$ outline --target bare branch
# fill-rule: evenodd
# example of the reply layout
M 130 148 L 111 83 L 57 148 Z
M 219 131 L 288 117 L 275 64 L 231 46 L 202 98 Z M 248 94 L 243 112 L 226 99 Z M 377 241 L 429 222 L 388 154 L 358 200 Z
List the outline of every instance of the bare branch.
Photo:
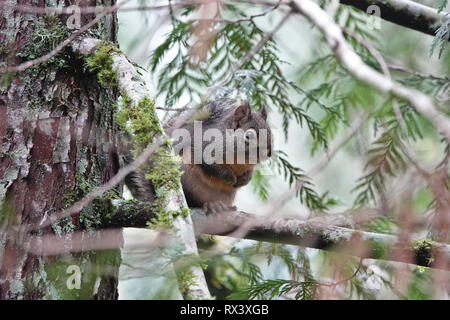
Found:
M 369 7 L 374 5 L 380 8 L 381 18 L 399 25 L 434 36 L 438 28 L 448 17 L 445 16 L 449 13 L 444 12 L 438 13 L 436 9 L 423 5 L 414 1 L 406 0 L 340 0 L 340 3 L 352 6 L 366 12 Z
M 450 245 L 424 240 L 413 240 L 406 246 L 401 245 L 397 236 L 356 230 L 314 222 L 290 218 L 269 218 L 262 221 L 259 216 L 243 212 L 231 212 L 213 216 L 205 216 L 201 210 L 193 210 L 192 214 L 197 234 L 224 234 L 217 229 L 217 225 L 222 225 L 222 232 L 226 227 L 230 229 L 235 228 L 251 220 L 252 229 L 242 238 L 248 239 L 295 245 L 326 250 L 352 248 L 344 253 L 360 257 L 412 263 L 423 266 L 448 270 L 450 265 Z M 438 253 L 448 263 L 436 265 L 433 259 Z M 411 255 L 415 257 L 415 262 L 404 258 Z M 396 254 L 387 254 L 391 251 Z
M 170 10 L 176 7 L 182 7 L 196 5 L 198 6 L 215 2 L 219 4 L 223 0 L 218 0 L 214 1 L 210 0 L 192 0 L 190 1 L 179 1 L 171 3 L 156 5 L 143 5 L 122 7 L 117 10 L 122 12 L 145 11 L 163 10 L 166 9 Z M 59 12 L 57 7 L 40 7 L 28 5 L 23 5 L 11 4 L 4 0 L 0 1 L 0 2 L 0 7 L 14 8 L 15 11 L 30 14 L 48 14 L 50 11 L 52 14 L 65 15 L 72 15 L 74 12 L 63 6 Z M 234 0 L 229 2 L 246 3 L 265 6 L 271 6 L 272 8 L 265 11 L 271 11 L 280 5 L 286 5 L 290 3 L 286 1 L 280 1 L 276 2 L 272 1 L 244 0 Z M 80 8 L 80 14 L 96 14 L 101 12 L 104 10 L 111 10 L 114 6 L 86 6 Z M 255 18 L 264 14 L 255 14 L 253 17 Z M 106 14 L 114 13 L 112 11 Z M 243 21 L 247 21 L 246 17 Z
M 445 261 L 450 262 L 450 245 L 426 240 L 415 239 L 406 243 L 397 236 L 351 229 L 335 225 L 328 220 L 313 219 L 303 220 L 292 218 L 283 218 L 273 217 L 262 219 L 260 215 L 239 211 L 210 215 L 205 215 L 201 209 L 192 209 L 192 216 L 196 235 L 206 234 L 213 235 L 224 235 L 230 237 L 295 245 L 325 250 L 334 250 L 340 248 L 352 248 L 352 250 L 344 253 L 365 258 L 379 259 L 411 263 L 428 267 L 449 270 L 450 264 L 441 263 L 436 265 L 433 259 L 438 254 L 446 259 Z M 153 218 L 154 214 L 144 202 L 116 201 L 117 211 L 114 215 L 120 215 L 124 210 L 131 213 L 126 221 L 122 221 L 123 226 L 142 228 L 147 226 L 142 221 Z M 243 235 L 229 233 L 243 224 L 251 226 L 247 233 Z M 356 223 L 359 218 L 358 212 L 354 211 L 352 216 Z M 367 209 L 361 209 L 361 215 L 367 215 Z M 414 257 L 414 262 L 404 257 Z M 133 210 L 127 210 L 128 206 L 133 206 Z M 369 217 L 374 217 L 373 213 L 369 213 Z M 396 254 L 387 254 L 392 250 Z

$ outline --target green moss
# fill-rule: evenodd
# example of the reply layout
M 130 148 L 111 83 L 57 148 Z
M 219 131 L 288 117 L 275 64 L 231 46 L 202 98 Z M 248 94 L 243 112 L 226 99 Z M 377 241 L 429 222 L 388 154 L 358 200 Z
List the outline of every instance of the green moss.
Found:
M 190 213 L 186 207 L 180 211 L 166 211 L 167 201 L 166 196 L 172 190 L 178 191 L 182 174 L 180 167 L 181 159 L 177 156 L 173 155 L 172 150 L 172 140 L 168 139 L 163 147 L 162 145 L 153 155 L 149 161 L 145 175 L 146 179 L 150 180 L 155 190 L 156 196 L 155 203 L 157 218 L 152 219 L 148 224 L 150 228 L 161 229 L 169 229 L 173 227 L 172 221 L 174 217 L 180 215 L 184 217 Z M 163 134 L 163 130 L 156 115 L 155 104 L 154 100 L 147 97 L 145 97 L 136 103 L 126 94 L 122 93 L 122 99 L 119 105 L 119 110 L 115 115 L 117 123 L 133 137 L 133 153 L 136 158 L 147 146 L 153 142 L 156 135 Z
M 193 298 L 189 295 L 189 291 L 192 286 L 197 285 L 197 283 L 195 280 L 195 275 L 191 268 L 185 268 L 185 269 L 177 271 L 176 273 L 179 286 L 180 293 L 182 294 L 185 299 L 191 299 Z
M 185 248 L 175 248 L 174 252 L 169 256 L 170 260 L 174 262 L 174 266 L 175 268 L 180 291 L 185 299 L 192 299 L 193 297 L 189 295 L 193 285 L 194 286 L 199 284 L 195 280 L 195 275 L 193 269 L 195 267 L 199 267 L 206 271 L 211 260 L 209 259 L 203 259 L 193 254 L 183 254 Z M 177 252 L 176 249 L 183 249 Z
M 422 240 L 415 240 L 411 241 L 416 257 L 417 262 L 419 265 L 428 266 L 432 265 L 434 261 L 434 259 L 432 251 L 433 247 L 432 244 L 432 240 L 428 239 L 424 239 Z
M 184 208 L 180 211 L 172 210 L 166 210 L 162 207 L 160 202 L 157 199 L 155 208 L 153 206 L 154 213 L 155 211 L 156 218 L 152 218 L 147 224 L 149 228 L 156 230 L 161 230 L 170 231 L 173 227 L 173 219 L 179 216 L 186 218 L 190 212 L 189 208 Z
M 190 212 L 190 209 L 188 208 L 182 208 L 181 213 L 180 213 L 182 217 L 187 218 L 185 217 L 189 216 Z
M 152 218 L 147 224 L 150 229 L 157 230 L 164 230 L 168 232 L 170 232 L 173 228 L 173 223 L 174 213 L 176 216 L 177 212 L 171 211 L 166 211 L 162 208 L 158 208 L 155 210 L 156 218 Z
M 116 213 L 116 207 L 112 204 L 111 200 L 120 198 L 116 190 L 112 189 L 104 193 L 102 197 L 95 198 L 91 203 L 84 207 L 80 214 L 80 221 L 84 226 L 84 230 L 91 230 L 95 229 L 102 224 L 103 219 L 107 218 Z M 87 179 L 83 174 L 77 173 L 75 176 L 76 180 L 76 184 L 75 188 L 66 192 L 62 198 L 62 209 L 66 209 L 84 197 L 96 187 L 100 185 L 100 181 L 97 179 Z M 70 217 L 68 221 L 60 220 L 53 225 L 54 230 L 61 233 L 68 233 L 65 231 L 70 231 L 67 226 L 61 225 L 63 222 L 66 224 L 72 221 Z
M 180 169 L 180 157 L 173 155 L 166 147 L 162 147 L 151 157 L 152 167 L 146 174 L 146 178 L 150 180 L 154 186 L 156 191 L 162 188 L 166 191 L 171 190 L 178 190 L 179 185 L 182 172 Z
M 152 219 L 152 221 L 148 225 L 153 228 L 170 228 L 173 226 L 172 222 L 174 217 L 179 215 L 186 216 L 186 210 L 176 211 L 166 211 L 165 208 L 168 202 L 167 195 L 171 190 L 178 190 L 182 173 L 180 169 L 180 161 L 178 156 L 174 156 L 170 151 L 170 148 L 163 146 L 152 156 L 150 167 L 145 176 L 149 180 L 150 180 L 155 189 L 156 197 L 155 203 L 158 209 L 156 211 L 157 218 Z
M 84 175 L 78 172 L 75 176 L 76 185 L 74 189 L 69 190 L 63 195 L 62 200 L 62 209 L 64 209 L 68 208 L 72 205 L 77 201 L 81 199 L 93 189 L 92 181 L 87 180 L 84 176 Z
M 104 87 L 117 86 L 117 76 L 116 72 L 112 69 L 113 63 L 113 58 L 111 54 L 112 52 L 120 53 L 122 52 L 119 50 L 110 43 L 106 41 L 104 41 L 97 51 L 91 56 L 86 59 L 86 61 L 89 67 L 89 71 L 97 73 L 98 82 Z
M 420 240 L 413 240 L 412 243 L 413 247 L 415 250 L 419 250 L 430 251 L 432 247 L 432 240 L 428 239 L 424 239 Z
M 9 48 L 8 45 L 4 44 L 0 44 L 0 56 L 6 55 L 8 51 Z
M 153 99 L 146 97 L 140 100 L 137 104 L 133 104 L 133 100 L 123 92 L 120 107 L 120 111 L 116 113 L 116 122 L 129 133 L 133 134 L 134 144 L 134 152 L 135 156 L 139 155 L 145 148 L 148 144 L 152 142 L 155 135 L 164 133 L 160 125 L 159 120 L 156 115 L 155 104 Z
M 69 234 L 75 231 L 75 226 L 72 222 L 72 217 L 67 217 L 60 219 L 52 224 L 52 228 L 54 231 L 56 235 L 58 235 Z
M 26 108 L 35 110 L 48 107 L 52 101 L 60 103 L 60 99 L 55 99 L 55 93 L 53 87 L 56 75 L 62 69 L 67 70 L 73 68 L 73 54 L 70 48 L 66 47 L 54 56 L 41 64 L 35 65 L 17 74 L 11 73 L 7 75 L 3 75 L 0 80 L 2 91 L 8 90 L 11 82 L 17 75 L 24 87 L 23 95 L 29 97 L 26 100 Z M 54 49 L 69 36 L 68 28 L 60 21 L 58 16 L 48 15 L 44 15 L 34 20 L 30 26 L 30 34 L 28 40 L 15 54 L 23 61 L 29 61 L 43 56 L 49 53 Z
M 97 198 L 93 200 L 93 211 L 100 214 L 96 222 L 99 224 L 101 223 L 100 219 L 108 218 L 115 214 L 116 210 L 117 210 L 115 206 L 113 205 L 111 200 L 118 199 L 120 198 L 116 191 L 113 189 L 107 192 L 101 197 Z

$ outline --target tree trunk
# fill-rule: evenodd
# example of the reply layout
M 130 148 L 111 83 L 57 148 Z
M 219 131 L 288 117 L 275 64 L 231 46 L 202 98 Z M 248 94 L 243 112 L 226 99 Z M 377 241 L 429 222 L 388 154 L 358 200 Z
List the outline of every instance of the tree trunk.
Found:
M 31 243 L 22 228 L 31 223 L 37 223 L 78 200 L 93 188 L 108 181 L 117 171 L 120 165 L 118 154 L 117 128 L 114 121 L 114 107 L 118 93 L 117 88 L 100 86 L 96 74 L 89 72 L 85 60 L 67 48 L 43 64 L 36 65 L 20 73 L 1 75 L 0 98 L 0 205 L 0 299 L 117 299 L 117 279 L 120 256 L 119 249 L 104 251 L 89 251 L 58 256 L 47 256 L 43 247 L 39 255 L 39 241 Z M 11 8 L 2 8 L 0 15 L 0 52 L 2 64 L 12 66 L 48 53 L 77 29 L 70 29 L 74 22 L 69 15 L 30 15 L 15 11 Z M 84 231 L 83 238 L 98 237 L 94 230 L 99 226 L 104 207 L 100 200 L 92 203 L 76 215 L 34 232 L 37 236 L 53 234 L 58 242 L 58 235 Z M 116 42 L 116 15 L 109 15 L 89 31 L 88 35 Z M 81 15 L 81 26 L 92 20 L 95 15 Z M 10 0 L 11 5 L 30 4 L 36 3 L 24 0 Z M 81 2 L 86 6 L 98 5 L 99 1 L 90 0 Z M 103 0 L 103 6 L 113 5 L 109 0 Z M 122 235 L 118 231 L 117 236 L 121 239 Z M 75 244 L 68 242 L 69 247 Z

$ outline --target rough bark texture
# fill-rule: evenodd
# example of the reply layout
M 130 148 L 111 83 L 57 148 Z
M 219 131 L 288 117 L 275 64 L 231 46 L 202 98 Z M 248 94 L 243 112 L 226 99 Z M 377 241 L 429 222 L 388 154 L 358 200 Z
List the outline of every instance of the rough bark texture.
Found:
M 0 205 L 0 299 L 117 299 L 117 278 L 120 250 L 100 251 L 90 251 L 78 254 L 69 254 L 59 257 L 46 257 L 29 253 L 30 244 L 20 231 L 27 223 L 35 223 L 76 201 L 92 188 L 108 181 L 117 171 L 120 164 L 117 155 L 118 144 L 113 116 L 117 89 L 99 86 L 96 74 L 88 72 L 84 60 L 67 49 L 48 61 L 14 75 L 0 75 L 2 82 L 0 88 Z M 48 16 L 28 15 L 5 8 L 0 15 L 0 29 L 6 31 L 0 34 L 0 51 L 2 64 L 15 65 L 51 51 L 51 43 L 59 44 L 72 30 L 65 29 L 67 16 Z M 96 229 L 100 223 L 102 207 L 100 202 L 94 202 L 78 214 L 35 232 L 37 236 L 48 234 L 69 234 L 75 231 Z M 110 15 L 90 34 L 115 42 L 116 30 L 116 16 Z M 71 264 L 79 267 L 81 272 L 81 289 L 70 289 L 66 286 L 69 275 L 68 268 Z M 93 19 L 93 15 L 81 15 L 81 25 Z M 30 1 L 10 0 L 11 4 L 35 4 Z M 82 3 L 89 7 L 100 3 L 91 0 Z M 85 233 L 83 237 L 97 237 L 94 233 Z M 111 1 L 105 0 L 102 4 L 106 6 L 111 5 Z M 47 5 L 41 0 L 40 6 Z

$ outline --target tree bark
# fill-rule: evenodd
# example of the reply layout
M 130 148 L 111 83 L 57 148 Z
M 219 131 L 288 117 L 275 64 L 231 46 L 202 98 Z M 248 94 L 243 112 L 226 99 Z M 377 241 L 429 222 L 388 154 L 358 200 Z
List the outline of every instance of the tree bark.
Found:
M 16 74 L 1 75 L 0 108 L 0 205 L 0 299 L 117 299 L 117 278 L 120 255 L 120 250 L 94 251 L 45 257 L 27 250 L 31 245 L 29 237 L 24 237 L 22 231 L 27 224 L 36 223 L 77 201 L 92 188 L 108 181 L 117 171 L 120 165 L 118 154 L 117 128 L 113 116 L 115 103 L 118 93 L 115 87 L 105 88 L 98 83 L 96 74 L 87 71 L 85 60 L 66 49 L 46 62 Z M 45 54 L 74 31 L 66 28 L 70 16 L 28 15 L 5 7 L 0 14 L 0 29 L 6 31 L 0 34 L 0 51 L 2 64 L 10 66 Z M 77 214 L 36 232 L 37 239 L 32 246 L 39 245 L 39 237 L 50 234 L 66 235 L 76 231 L 94 231 L 100 224 L 102 206 L 94 202 Z M 91 35 L 116 42 L 116 15 L 109 15 L 91 31 Z M 81 15 L 81 25 L 92 20 L 95 15 Z M 32 4 L 31 1 L 11 0 L 12 5 Z M 82 3 L 87 6 L 98 5 L 98 1 L 89 0 Z M 97 235 L 87 232 L 83 236 L 85 240 Z M 114 1 L 104 0 L 103 6 L 113 5 Z
M 434 36 L 437 30 L 446 19 L 446 13 L 444 12 L 438 13 L 436 9 L 429 7 L 413 1 L 407 0 L 340 0 L 340 3 L 352 6 L 365 12 L 371 6 L 377 6 L 380 11 L 380 18 L 402 26 Z

